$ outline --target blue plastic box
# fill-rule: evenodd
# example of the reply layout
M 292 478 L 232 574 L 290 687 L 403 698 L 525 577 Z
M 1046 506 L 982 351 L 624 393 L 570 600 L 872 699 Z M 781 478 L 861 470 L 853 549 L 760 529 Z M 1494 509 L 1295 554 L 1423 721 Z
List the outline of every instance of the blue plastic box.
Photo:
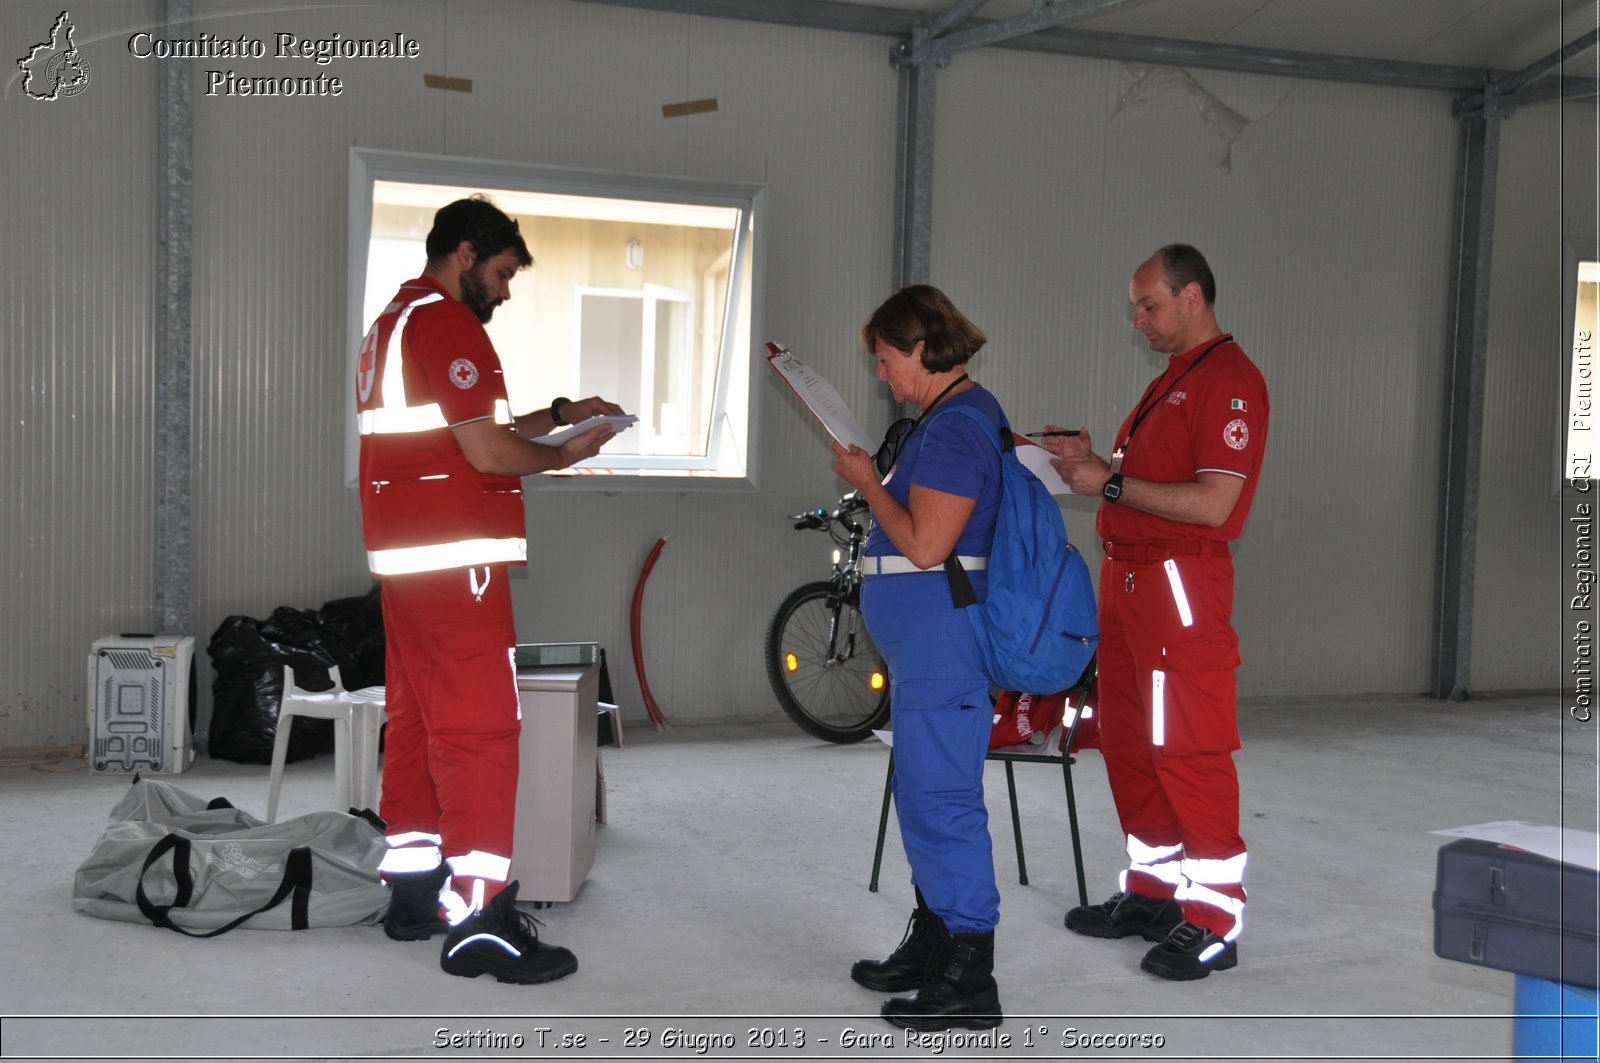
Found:
M 1534 1058 L 1566 1061 L 1574 1060 L 1594 1061 L 1600 1051 L 1600 991 L 1567 985 L 1527 975 L 1517 975 L 1515 993 L 1516 1018 L 1513 1027 L 1513 1055 L 1518 1059 Z

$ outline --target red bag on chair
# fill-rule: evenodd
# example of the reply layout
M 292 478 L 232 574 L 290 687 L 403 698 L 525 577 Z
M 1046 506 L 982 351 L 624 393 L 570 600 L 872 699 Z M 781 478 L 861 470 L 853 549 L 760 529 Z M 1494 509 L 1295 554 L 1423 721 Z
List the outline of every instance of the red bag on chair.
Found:
M 1066 708 L 1066 692 L 1044 695 L 1028 694 L 1002 690 L 996 700 L 994 710 L 995 715 L 989 745 L 990 750 L 1026 744 L 1042 745 L 1049 733 L 1062 723 Z
M 1098 749 L 1100 745 L 1099 720 L 1097 711 L 1093 708 L 1097 702 L 1098 678 L 1089 684 L 1087 691 L 1069 698 L 1069 711 L 1084 713 L 1074 733 L 1071 749 L 1065 752 L 1074 753 L 1087 749 Z M 1061 739 L 1058 743 L 1058 749 L 1065 741 L 1067 728 L 1063 728 Z

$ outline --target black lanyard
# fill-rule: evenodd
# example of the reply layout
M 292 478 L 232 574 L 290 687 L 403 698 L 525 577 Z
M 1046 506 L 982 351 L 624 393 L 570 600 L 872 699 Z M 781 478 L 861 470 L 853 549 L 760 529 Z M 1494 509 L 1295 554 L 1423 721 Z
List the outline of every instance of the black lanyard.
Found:
M 890 426 L 874 460 L 880 476 L 886 476 L 896 463 L 902 448 L 911 433 L 956 386 L 970 378 L 964 372 L 949 384 L 922 411 L 916 419 L 902 418 Z
M 1164 400 L 1171 395 L 1183 378 L 1209 356 L 1215 349 L 1232 340 L 1231 334 L 1223 334 L 1194 359 L 1161 395 L 1159 399 L 1154 398 L 1154 393 L 1165 377 L 1165 373 L 1149 386 L 1137 407 L 1126 438 L 1116 449 L 1117 455 L 1124 454 L 1141 422 Z
M 938 404 L 956 387 L 969 379 L 967 374 L 963 373 L 945 387 L 921 413 L 916 420 L 918 423 L 927 417 Z

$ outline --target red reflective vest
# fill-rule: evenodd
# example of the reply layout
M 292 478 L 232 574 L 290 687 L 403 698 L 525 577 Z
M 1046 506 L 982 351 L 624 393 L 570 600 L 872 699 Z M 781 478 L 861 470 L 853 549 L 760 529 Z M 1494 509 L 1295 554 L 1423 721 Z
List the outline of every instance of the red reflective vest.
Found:
M 512 423 L 500 361 L 483 327 L 470 310 L 431 279 L 409 280 L 374 322 L 363 342 L 357 366 L 357 409 L 360 428 L 360 478 L 364 538 L 372 574 L 383 576 L 494 564 L 523 564 L 527 556 L 520 479 L 481 473 L 469 465 L 450 428 L 486 417 L 508 426 Z

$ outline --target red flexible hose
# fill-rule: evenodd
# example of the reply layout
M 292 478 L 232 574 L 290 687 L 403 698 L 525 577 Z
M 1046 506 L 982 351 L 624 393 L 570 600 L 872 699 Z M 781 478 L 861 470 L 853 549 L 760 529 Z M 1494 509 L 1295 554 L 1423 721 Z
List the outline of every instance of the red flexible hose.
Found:
M 637 582 L 632 601 L 630 629 L 632 649 L 636 673 L 648 715 L 657 728 L 666 726 L 666 721 L 650 690 L 646 677 L 642 650 L 641 615 L 645 584 L 668 539 L 663 536 L 656 543 L 645 561 Z

